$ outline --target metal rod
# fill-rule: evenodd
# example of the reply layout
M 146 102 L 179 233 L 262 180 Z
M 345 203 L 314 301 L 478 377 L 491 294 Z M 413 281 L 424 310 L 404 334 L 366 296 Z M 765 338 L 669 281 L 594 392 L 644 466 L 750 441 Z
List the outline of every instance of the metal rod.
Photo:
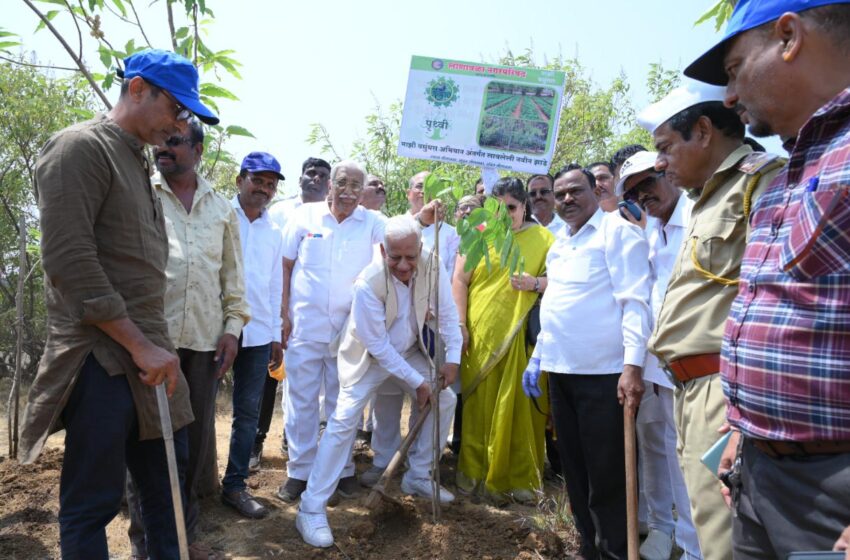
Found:
M 189 560 L 188 546 L 181 493 L 180 489 L 170 412 L 164 382 L 155 387 L 157 402 L 166 454 L 175 520 L 178 543 L 180 551 L 180 560 Z

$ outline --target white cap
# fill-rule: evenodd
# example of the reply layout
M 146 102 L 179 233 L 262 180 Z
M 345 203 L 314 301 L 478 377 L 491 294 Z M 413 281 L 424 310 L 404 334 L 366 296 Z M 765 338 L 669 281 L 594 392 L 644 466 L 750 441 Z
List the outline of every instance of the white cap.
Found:
M 630 177 L 651 169 L 654 169 L 657 156 L 657 152 L 640 151 L 634 154 L 623 163 L 620 170 L 620 177 L 616 187 L 616 192 L 622 194 L 624 190 L 625 181 Z
M 652 133 L 659 127 L 671 118 L 682 111 L 700 103 L 715 101 L 723 101 L 727 87 L 711 85 L 688 78 L 683 78 L 681 86 L 676 88 L 661 100 L 643 109 L 637 116 L 638 124 Z

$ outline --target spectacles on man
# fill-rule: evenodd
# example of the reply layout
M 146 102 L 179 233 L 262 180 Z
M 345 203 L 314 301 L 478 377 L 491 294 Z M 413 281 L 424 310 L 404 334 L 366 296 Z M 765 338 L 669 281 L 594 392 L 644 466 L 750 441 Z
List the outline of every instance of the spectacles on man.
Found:
M 646 177 L 633 187 L 631 188 L 623 194 L 623 199 L 632 202 L 637 202 L 640 194 L 645 193 L 654 187 L 661 175 L 659 172 Z
M 271 179 L 250 173 L 247 175 L 253 186 L 260 188 L 266 188 L 272 191 L 276 191 L 278 183 L 278 179 Z
M 359 194 L 363 189 L 363 184 L 358 181 L 349 181 L 344 178 L 333 183 L 334 189 L 339 192 L 343 192 L 347 189 L 354 194 Z
M 547 188 L 535 190 L 528 190 L 528 194 L 530 198 L 545 197 L 551 194 L 554 190 Z
M 177 147 L 183 144 L 191 144 L 191 140 L 189 138 L 180 136 L 172 136 L 165 141 L 165 145 L 172 148 Z
M 185 121 L 190 119 L 192 115 L 192 112 L 179 102 L 166 90 L 162 88 L 162 91 L 168 99 L 172 101 L 175 105 L 175 119 L 178 121 Z

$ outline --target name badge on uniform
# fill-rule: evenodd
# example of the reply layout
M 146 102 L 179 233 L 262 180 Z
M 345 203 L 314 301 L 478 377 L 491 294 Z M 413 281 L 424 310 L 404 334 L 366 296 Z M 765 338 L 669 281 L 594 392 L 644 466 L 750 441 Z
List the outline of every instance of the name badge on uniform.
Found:
M 309 233 L 305 236 L 308 238 L 312 238 L 317 239 L 323 238 L 323 234 L 321 233 Z

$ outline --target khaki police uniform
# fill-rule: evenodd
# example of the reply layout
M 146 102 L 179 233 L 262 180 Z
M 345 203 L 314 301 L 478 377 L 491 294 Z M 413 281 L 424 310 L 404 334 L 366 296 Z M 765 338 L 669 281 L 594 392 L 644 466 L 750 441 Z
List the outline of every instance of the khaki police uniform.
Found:
M 722 436 L 716 431 L 724 423 L 726 408 L 718 372 L 722 335 L 732 302 L 738 292 L 737 281 L 748 234 L 748 215 L 758 196 L 775 177 L 785 161 L 777 156 L 752 151 L 751 147 L 742 145 L 730 154 L 698 193 L 681 252 L 671 277 L 660 313 L 648 347 L 676 379 L 675 400 L 675 416 L 678 440 L 677 449 L 691 504 L 691 511 L 705 560 L 731 559 L 731 515 L 722 499 L 717 478 L 700 462 L 701 456 Z

